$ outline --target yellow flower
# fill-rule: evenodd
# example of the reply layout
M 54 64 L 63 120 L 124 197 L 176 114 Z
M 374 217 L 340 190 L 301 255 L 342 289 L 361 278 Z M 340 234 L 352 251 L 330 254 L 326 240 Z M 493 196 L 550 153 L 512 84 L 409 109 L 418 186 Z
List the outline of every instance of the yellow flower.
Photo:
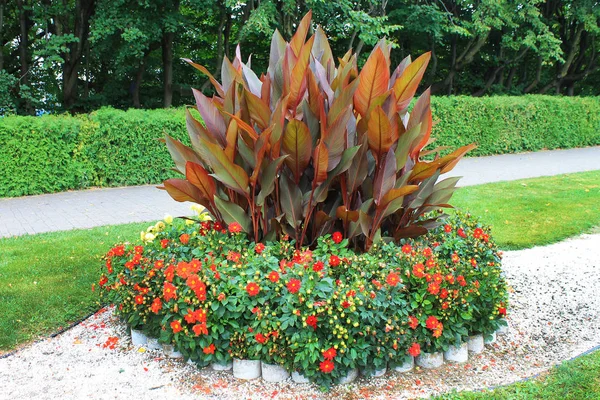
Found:
M 155 239 L 155 235 L 151 233 L 146 233 L 144 236 L 143 240 L 146 242 L 151 242 Z
M 199 214 L 199 217 L 200 221 L 204 222 L 205 221 L 211 221 L 212 219 L 210 215 L 206 212 L 203 212 Z
M 173 220 L 173 217 L 171 215 L 167 214 L 166 214 L 164 218 L 164 222 L 168 224 L 172 224 Z
M 142 231 L 140 233 L 140 237 L 143 242 L 145 239 L 146 232 Z
M 194 224 L 194 221 L 190 219 L 186 219 L 185 222 L 186 225 L 190 225 Z
M 158 221 L 154 227 L 155 230 L 159 232 L 163 230 L 165 227 L 165 223 L 161 221 Z
M 205 208 L 198 204 L 192 204 L 190 208 L 198 214 L 201 215 Z

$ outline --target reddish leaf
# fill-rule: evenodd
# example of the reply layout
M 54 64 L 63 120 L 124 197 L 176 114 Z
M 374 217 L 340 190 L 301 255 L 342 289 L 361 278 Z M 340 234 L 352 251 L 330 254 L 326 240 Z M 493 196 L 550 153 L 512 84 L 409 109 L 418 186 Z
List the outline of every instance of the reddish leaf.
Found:
M 197 69 L 207 76 L 215 88 L 215 89 L 219 95 L 219 96 L 224 97 L 225 93 L 221 85 L 207 69 L 203 66 L 199 64 L 195 63 L 189 59 L 185 58 L 183 58 L 183 60 Z
M 313 187 L 317 186 L 323 182 L 327 179 L 327 175 L 329 160 L 329 152 L 327 147 L 324 141 L 320 141 L 318 145 L 315 148 L 313 156 L 313 162 L 314 174 Z
M 339 206 L 336 210 L 336 217 L 346 222 L 351 221 L 353 222 L 357 222 L 359 218 L 359 211 L 355 210 L 347 210 L 345 206 Z
M 201 204 L 203 203 L 207 203 L 207 199 L 203 198 L 201 191 L 195 186 L 186 180 L 173 178 L 173 179 L 164 180 L 163 185 L 165 186 L 158 188 L 161 189 L 166 190 L 173 199 L 179 202 L 183 202 L 187 201 L 194 202 Z
M 387 205 L 394 200 L 412 193 L 419 189 L 419 185 L 407 185 L 396 189 L 392 189 L 386 193 L 381 202 L 381 206 L 383 207 Z
M 203 162 L 193 150 L 189 147 L 184 145 L 179 141 L 171 137 L 165 133 L 165 141 L 168 150 L 177 168 L 181 173 L 185 174 L 186 168 L 186 162 L 191 161 L 198 164 L 202 164 Z
M 219 145 L 206 142 L 205 141 L 202 156 L 213 171 L 215 178 L 231 189 L 245 196 L 248 194 L 248 176 L 243 168 L 229 160 L 223 149 Z
M 290 42 L 291 47 L 297 56 L 300 52 L 302 47 L 305 43 L 306 36 L 310 27 L 312 15 L 312 10 L 309 11 L 303 18 Z
M 407 128 L 409 130 L 420 123 L 421 123 L 421 130 L 416 140 L 417 142 L 410 152 L 410 156 L 413 160 L 417 160 L 420 150 L 428 143 L 432 128 L 432 115 L 430 105 L 430 89 L 427 89 L 418 99 L 411 113 Z
M 209 132 L 216 138 L 223 147 L 226 145 L 226 127 L 222 116 L 218 108 L 214 104 L 212 100 L 205 96 L 199 91 L 195 89 L 192 89 L 196 101 L 197 107 Z
M 377 97 L 383 95 L 388 89 L 390 74 L 387 61 L 381 49 L 377 48 L 370 56 L 359 75 L 360 82 L 354 96 L 355 107 L 358 113 L 367 118 L 367 113 L 373 100 Z
M 202 166 L 198 164 L 191 162 L 186 162 L 186 179 L 192 184 L 199 189 L 203 197 L 208 200 L 212 202 L 213 197 L 216 193 L 216 184 L 214 180 Z
M 470 151 L 477 147 L 475 144 L 470 144 L 460 148 L 440 159 L 439 158 L 439 162 L 442 167 L 441 172 L 443 174 L 451 171 L 465 154 Z
M 301 101 L 306 90 L 306 72 L 308 68 L 311 49 L 315 38 L 313 35 L 304 45 L 301 50 L 291 74 L 290 86 L 289 93 L 288 106 L 294 114 L 297 106 Z
M 294 119 L 289 121 L 283 134 L 282 141 L 282 149 L 285 154 L 290 155 L 284 161 L 291 170 L 294 175 L 296 182 L 299 182 L 301 176 L 304 171 L 310 162 L 312 146 L 312 138 L 309 131 L 309 128 L 301 121 Z
M 393 151 L 390 149 L 376 170 L 375 180 L 373 186 L 373 198 L 375 203 L 379 206 L 385 194 L 389 192 L 395 186 L 396 180 L 396 161 Z
M 271 114 L 268 104 L 264 103 L 261 99 L 249 91 L 244 88 L 244 95 L 250 116 L 262 130 L 269 126 Z
M 419 84 L 423 76 L 432 54 L 428 52 L 420 56 L 413 62 L 409 64 L 398 79 L 394 83 L 393 88 L 398 104 L 400 110 L 404 109 L 409 105 L 411 100 L 415 94 Z
M 390 121 L 381 106 L 377 106 L 370 115 L 367 126 L 367 135 L 369 147 L 378 162 L 383 155 L 387 153 L 398 138 L 397 130 L 392 129 Z

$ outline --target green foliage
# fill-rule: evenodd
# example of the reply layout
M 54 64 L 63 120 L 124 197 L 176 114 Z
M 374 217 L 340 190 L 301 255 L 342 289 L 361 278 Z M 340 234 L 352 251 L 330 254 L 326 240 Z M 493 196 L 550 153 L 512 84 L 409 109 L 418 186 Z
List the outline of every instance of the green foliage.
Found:
M 463 96 L 449 97 L 432 97 L 432 111 L 435 119 L 439 122 L 434 128 L 433 133 L 438 139 L 437 144 L 443 146 L 459 146 L 474 142 L 478 147 L 469 154 L 473 156 L 525 152 L 547 149 L 570 148 L 600 145 L 600 98 L 580 98 L 540 96 L 506 97 L 502 96 L 477 98 Z
M 235 222 L 226 227 L 205 219 L 207 214 L 201 214 L 197 224 L 192 219 L 159 222 L 141 234 L 145 243 L 116 245 L 107 254 L 99 283 L 103 301 L 117 305 L 116 311 L 131 327 L 143 330 L 163 343 L 172 343 L 184 356 L 199 365 L 227 361 L 231 358 L 256 359 L 297 371 L 320 386 L 329 387 L 356 367 L 368 374 L 391 365 L 402 364 L 408 355 L 416 356 L 423 352 L 443 351 L 464 341 L 470 333 L 493 333 L 505 306 L 506 283 L 498 276 L 499 256 L 488 229 L 466 215 L 454 221 L 457 225 L 449 232 L 439 228 L 431 237 L 373 246 L 371 252 L 358 254 L 348 248 L 349 241 L 338 232 L 320 237 L 314 249 L 295 249 L 293 241 L 251 243 Z M 479 263 L 475 267 L 467 252 L 474 253 Z M 460 253 L 460 259 L 451 259 L 454 253 Z
M 443 157 L 428 161 L 421 159 L 421 151 L 430 141 L 432 122 L 429 89 L 419 96 L 409 115 L 408 110 L 430 58 L 429 52 L 412 61 L 408 56 L 390 73 L 390 45 L 384 39 L 379 42 L 360 71 L 357 66 L 357 55 L 347 52 L 337 66 L 326 35 L 321 27 L 307 40 L 312 15 L 309 11 L 288 44 L 277 30 L 273 36 L 268 73 L 260 78 L 242 61 L 239 46 L 234 60 L 224 59 L 220 83 L 201 65 L 185 60 L 209 77 L 218 95 L 209 98 L 194 89 L 198 109 L 206 127 L 188 113 L 186 117 L 191 148 L 165 134 L 166 144 L 177 168 L 186 178 L 165 180 L 163 188 L 176 200 L 201 203 L 216 220 L 228 223 L 237 222 L 256 242 L 289 236 L 296 240 L 297 246 L 314 245 L 318 237 L 332 231 L 336 225 L 352 240 L 353 247 L 368 250 L 374 242 L 419 236 L 437 225 L 438 217 L 417 222 L 421 215 L 437 207 L 447 207 L 458 179 L 452 178 L 436 183 L 441 174 L 449 172 L 474 145 L 466 145 Z

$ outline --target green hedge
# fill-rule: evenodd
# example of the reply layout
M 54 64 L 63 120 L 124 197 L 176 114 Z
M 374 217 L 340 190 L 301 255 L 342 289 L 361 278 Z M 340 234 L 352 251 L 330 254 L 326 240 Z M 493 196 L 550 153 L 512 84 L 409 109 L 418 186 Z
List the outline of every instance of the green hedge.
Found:
M 582 147 L 600 145 L 600 97 L 565 97 L 530 95 L 517 97 L 502 96 L 477 98 L 462 96 L 432 98 L 432 110 L 434 121 L 439 122 L 435 126 L 432 136 L 437 138 L 436 145 L 454 147 L 475 142 L 479 146 L 468 155 L 477 156 L 534 151 L 538 150 Z
M 183 109 L 155 110 L 134 110 L 124 111 L 107 108 L 86 115 L 75 116 L 59 115 L 36 117 L 9 116 L 0 119 L 0 198 L 62 191 L 97 186 L 115 186 L 157 183 L 174 174 L 171 170 L 173 165 L 164 145 L 157 140 L 166 132 L 187 142 Z M 434 120 L 438 122 L 432 135 L 438 138 L 436 145 L 454 147 L 474 142 L 480 146 L 469 155 L 484 155 L 600 145 L 600 98 L 587 98 L 540 96 L 517 97 L 433 97 L 432 104 Z

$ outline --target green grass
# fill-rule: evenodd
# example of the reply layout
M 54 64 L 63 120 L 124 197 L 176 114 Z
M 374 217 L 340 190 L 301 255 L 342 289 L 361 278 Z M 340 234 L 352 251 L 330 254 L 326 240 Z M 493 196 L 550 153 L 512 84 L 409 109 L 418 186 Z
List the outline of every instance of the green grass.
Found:
M 0 351 L 11 349 L 22 343 L 27 342 L 49 332 L 53 332 L 98 308 L 96 295 L 91 291 L 91 284 L 97 282 L 101 255 L 102 257 L 114 242 L 139 238 L 139 232 L 147 227 L 147 223 L 136 223 L 125 225 L 102 227 L 86 230 L 78 230 L 0 239 Z
M 588 355 L 580 357 L 574 360 L 565 362 L 553 369 L 543 377 L 538 378 L 489 391 L 481 392 L 450 393 L 435 398 L 441 400 L 466 400 L 489 399 L 499 400 L 538 399 L 583 400 L 600 399 L 600 351 L 596 351 Z
M 481 217 L 483 221 L 493 226 L 493 236 L 501 248 L 506 250 L 528 248 L 533 246 L 553 243 L 589 231 L 600 224 L 600 171 L 588 172 L 499 183 L 495 183 L 462 188 L 457 191 L 451 201 L 452 205 L 460 209 L 469 211 L 473 214 Z

